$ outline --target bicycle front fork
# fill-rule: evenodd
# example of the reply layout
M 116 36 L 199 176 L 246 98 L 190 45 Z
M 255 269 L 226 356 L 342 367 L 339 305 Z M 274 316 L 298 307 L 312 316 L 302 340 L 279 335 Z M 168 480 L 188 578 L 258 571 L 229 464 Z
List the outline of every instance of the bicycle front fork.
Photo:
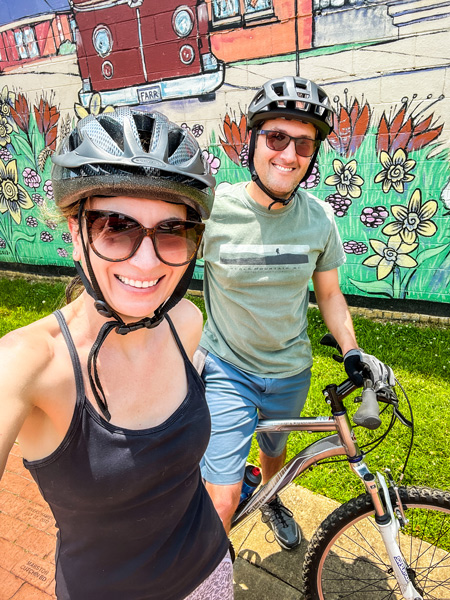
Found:
M 397 496 L 397 501 L 394 513 L 388 486 L 385 478 L 381 473 L 377 472 L 376 477 L 368 471 L 362 477 L 367 490 L 371 496 L 375 509 L 375 520 L 381 535 L 394 574 L 398 583 L 401 592 L 406 600 L 423 600 L 423 596 L 415 587 L 409 576 L 407 566 L 397 542 L 397 536 L 399 532 L 408 522 L 404 514 L 402 504 L 397 492 L 395 484 L 388 470 L 387 472 L 390 486 L 395 492 Z M 384 504 L 381 499 L 379 490 L 383 490 Z

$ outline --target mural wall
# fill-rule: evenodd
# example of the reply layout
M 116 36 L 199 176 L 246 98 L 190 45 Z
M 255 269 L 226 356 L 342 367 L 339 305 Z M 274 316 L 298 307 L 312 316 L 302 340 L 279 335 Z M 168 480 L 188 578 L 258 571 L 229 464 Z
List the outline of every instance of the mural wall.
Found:
M 266 80 L 284 73 L 312 78 L 327 90 L 336 108 L 334 130 L 321 150 L 317 164 L 304 187 L 333 207 L 348 259 L 340 271 L 344 294 L 442 302 L 450 301 L 450 198 L 449 129 L 450 99 L 450 8 L 445 0 L 424 3 L 420 0 L 259 0 L 165 0 L 17 0 L 3 9 L 0 18 L 0 263 L 71 266 L 71 240 L 68 231 L 55 215 L 51 179 L 51 157 L 59 139 L 83 116 L 110 110 L 114 105 L 127 104 L 161 112 L 191 130 L 200 143 L 219 184 L 247 180 L 248 141 L 245 112 L 255 90 Z M 202 264 L 197 265 L 196 277 L 202 277 Z

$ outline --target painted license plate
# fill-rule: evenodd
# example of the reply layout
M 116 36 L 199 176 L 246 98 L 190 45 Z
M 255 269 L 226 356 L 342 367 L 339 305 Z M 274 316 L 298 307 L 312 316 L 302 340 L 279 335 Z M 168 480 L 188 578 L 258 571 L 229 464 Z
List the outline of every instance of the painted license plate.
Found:
M 162 100 L 161 90 L 160 85 L 153 85 L 141 88 L 138 91 L 139 102 L 143 104 L 148 103 L 158 102 Z

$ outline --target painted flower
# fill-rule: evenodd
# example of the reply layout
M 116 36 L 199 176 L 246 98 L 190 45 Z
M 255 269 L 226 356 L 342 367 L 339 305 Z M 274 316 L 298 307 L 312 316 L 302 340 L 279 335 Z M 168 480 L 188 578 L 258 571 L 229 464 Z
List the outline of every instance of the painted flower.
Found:
M 13 130 L 12 126 L 9 123 L 6 117 L 0 116 L 0 146 L 5 146 L 12 141 L 10 135 Z
M 32 227 L 34 228 L 38 226 L 38 222 L 36 218 L 32 216 L 30 216 L 26 218 L 26 222 L 27 226 Z
M 387 224 L 382 231 L 386 236 L 394 236 L 399 235 L 406 244 L 412 244 L 416 239 L 418 235 L 429 237 L 433 236 L 437 232 L 437 227 L 431 219 L 437 211 L 438 205 L 435 200 L 429 200 L 422 205 L 420 189 L 416 189 L 411 197 L 407 208 L 400 205 L 395 205 L 391 207 L 392 214 L 396 220 L 392 223 Z
M 56 106 L 52 105 L 46 100 L 41 97 L 40 101 L 38 106 L 34 106 L 34 113 L 38 130 L 44 137 L 45 147 L 53 151 L 56 149 L 57 137 L 57 126 L 60 114 Z
M 334 213 L 337 217 L 342 217 L 346 215 L 349 208 L 352 204 L 351 198 L 344 197 L 339 194 L 332 194 L 325 198 L 325 202 L 327 202 L 332 206 Z
M 417 261 L 409 255 L 418 245 L 417 243 L 411 244 L 407 244 L 403 242 L 400 236 L 394 236 L 389 238 L 387 245 L 379 240 L 372 239 L 368 241 L 376 254 L 365 259 L 362 264 L 369 267 L 377 267 L 377 280 L 385 279 L 392 271 L 395 266 L 407 268 L 412 268 L 417 266 Z
M 367 227 L 374 229 L 382 225 L 389 215 L 388 212 L 384 206 L 375 206 L 371 207 L 365 207 L 362 211 L 360 215 L 360 219 L 363 224 Z
M 42 195 L 38 193 L 34 193 L 33 195 L 32 193 L 32 199 L 34 203 L 38 206 L 42 207 L 45 203 L 45 201 L 42 196 Z
M 223 124 L 224 139 L 219 138 L 223 149 L 229 158 L 237 165 L 243 165 L 245 158 L 248 165 L 248 146 L 250 134 L 247 130 L 247 120 L 246 115 L 241 112 L 241 117 L 238 125 L 236 121 L 232 120 L 228 113 L 226 115 Z
M 301 188 L 306 189 L 311 189 L 315 187 L 319 184 L 320 178 L 320 173 L 318 164 L 317 161 L 314 165 L 310 175 L 309 176 L 306 181 L 303 181 L 300 185 Z
M 5 148 L 1 148 L 0 151 L 0 157 L 3 161 L 7 162 L 11 161 L 13 157 L 10 151 Z
M 66 249 L 62 248 L 58 248 L 57 251 L 58 255 L 63 258 L 67 258 L 68 257 L 68 253 Z
M 196 138 L 201 136 L 203 134 L 204 130 L 204 126 L 200 124 L 194 124 L 191 131 L 192 131 L 192 133 Z
M 52 182 L 50 179 L 46 181 L 44 185 L 44 191 L 49 199 L 53 199 L 54 196 Z
M 14 105 L 11 109 L 11 114 L 16 124 L 20 129 L 26 133 L 28 133 L 29 127 L 30 110 L 27 99 L 25 95 L 21 93 L 19 93 L 14 101 Z
M 203 150 L 202 153 L 205 160 L 209 163 L 211 171 L 212 174 L 216 174 L 218 172 L 221 162 L 219 158 L 215 156 L 207 150 Z
M 66 232 L 62 233 L 61 237 L 64 243 L 68 243 L 66 244 L 72 243 L 72 238 L 70 233 L 69 232 Z
M 368 249 L 365 243 L 353 240 L 351 240 L 343 243 L 344 251 L 348 254 L 352 254 L 359 255 L 367 253 Z
M 345 165 L 339 160 L 335 159 L 333 162 L 333 168 L 336 174 L 328 176 L 325 180 L 325 185 L 335 186 L 338 193 L 343 197 L 348 196 L 352 198 L 357 198 L 361 196 L 361 185 L 365 182 L 360 176 L 356 174 L 357 166 L 356 160 L 351 161 Z
M 50 232 L 44 231 L 40 233 L 40 238 L 42 242 L 47 243 L 52 242 L 54 238 L 53 237 Z
M 49 229 L 54 230 L 57 228 L 57 222 L 53 220 L 49 219 L 47 219 L 46 221 L 45 219 L 45 224 Z
M 90 97 L 89 105 L 87 109 L 79 103 L 74 103 L 74 109 L 76 114 L 79 119 L 81 119 L 91 114 L 92 115 L 96 116 L 103 113 L 109 113 L 114 111 L 114 107 L 112 105 L 108 105 L 102 109 L 101 100 L 101 95 L 97 92 Z
M 13 160 L 5 165 L 0 161 L 0 212 L 3 213 L 9 212 L 13 220 L 19 225 L 21 221 L 21 210 L 27 210 L 34 207 L 34 205 L 28 193 L 23 187 L 18 184 L 17 161 Z
M 347 98 L 345 106 L 341 105 L 337 113 L 333 114 L 333 130 L 327 138 L 328 142 L 333 149 L 341 155 L 347 157 L 353 156 L 363 142 L 369 127 L 370 121 L 370 109 L 367 101 L 362 107 L 355 98 L 351 106 Z
M 380 161 L 384 169 L 376 175 L 374 181 L 376 183 L 382 182 L 382 189 L 384 193 L 388 193 L 392 186 L 398 193 L 403 193 L 404 189 L 404 183 L 412 180 L 416 177 L 408 172 L 416 166 L 416 160 L 408 159 L 407 155 L 403 149 L 399 148 L 395 152 L 392 158 L 387 152 L 381 151 L 380 156 Z
M 15 93 L 10 91 L 6 85 L 5 85 L 0 93 L 0 116 L 5 117 L 14 130 L 17 130 L 15 122 L 12 115 L 11 109 L 14 104 L 15 100 Z
M 39 187 L 41 182 L 41 178 L 39 174 L 31 168 L 28 167 L 23 170 L 22 176 L 26 185 L 31 188 L 35 189 Z
M 442 131 L 443 125 L 432 127 L 433 114 L 421 121 L 418 120 L 418 115 L 424 112 L 413 115 L 411 111 L 408 117 L 407 110 L 411 108 L 406 99 L 392 118 L 387 117 L 384 111 L 378 127 L 376 147 L 378 152 L 384 151 L 392 156 L 400 147 L 407 153 L 418 150 L 428 145 L 439 137 Z

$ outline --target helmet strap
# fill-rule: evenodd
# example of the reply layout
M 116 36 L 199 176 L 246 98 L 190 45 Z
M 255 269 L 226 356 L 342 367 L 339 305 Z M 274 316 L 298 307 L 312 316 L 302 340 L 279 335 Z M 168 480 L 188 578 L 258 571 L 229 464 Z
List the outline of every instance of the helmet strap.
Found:
M 100 350 L 109 333 L 115 329 L 117 334 L 124 335 L 143 328 L 152 329 L 161 323 L 166 313 L 170 310 L 183 298 L 186 293 L 194 271 L 197 255 L 194 256 L 171 296 L 155 310 L 153 317 L 145 317 L 136 322 L 125 323 L 118 313 L 111 308 L 103 297 L 91 265 L 87 246 L 82 229 L 82 216 L 84 204 L 84 200 L 80 205 L 78 212 L 78 224 L 86 266 L 90 277 L 90 282 L 80 263 L 75 260 L 75 267 L 88 294 L 93 298 L 95 308 L 100 315 L 106 318 L 114 317 L 113 319 L 103 324 L 88 356 L 88 375 L 91 389 L 98 406 L 102 414 L 108 422 L 111 418 L 105 394 L 99 376 L 97 363 Z
M 295 195 L 301 183 L 307 180 L 313 169 L 319 149 L 318 147 L 311 158 L 307 171 L 299 183 L 294 189 L 287 199 L 278 197 L 273 194 L 268 189 L 261 181 L 254 165 L 254 156 L 256 144 L 257 131 L 258 127 L 253 127 L 251 131 L 249 150 L 249 168 L 252 180 L 273 202 L 268 206 L 268 210 L 270 210 L 274 204 L 279 203 L 284 206 L 288 205 Z

